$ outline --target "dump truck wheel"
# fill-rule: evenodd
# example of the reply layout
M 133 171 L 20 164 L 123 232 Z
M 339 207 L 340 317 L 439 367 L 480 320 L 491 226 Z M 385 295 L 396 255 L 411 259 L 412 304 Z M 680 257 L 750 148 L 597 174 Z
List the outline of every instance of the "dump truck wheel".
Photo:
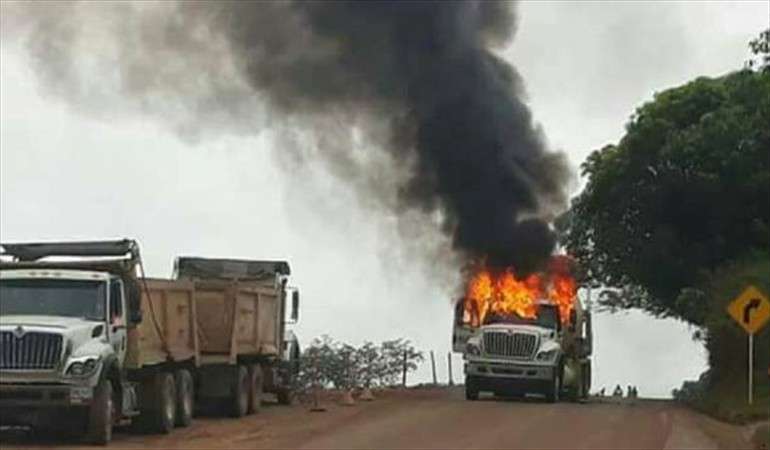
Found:
M 582 396 L 583 399 L 587 399 L 590 395 L 591 383 L 591 362 L 589 361 L 584 364 L 581 372 L 582 388 L 583 389 Z
M 293 391 L 289 387 L 278 390 L 277 394 L 277 399 L 279 404 L 284 405 L 291 405 L 293 401 L 294 397 Z
M 142 408 L 139 420 L 141 429 L 146 432 L 152 432 L 164 434 L 170 433 L 174 427 L 176 420 L 176 388 L 173 376 L 169 373 L 161 372 L 154 375 L 151 379 L 147 380 L 142 384 L 141 389 L 142 405 L 147 405 Z
M 465 396 L 466 400 L 474 401 L 479 399 L 479 392 L 478 388 L 474 379 L 470 377 L 468 377 L 465 382 Z
M 247 413 L 251 414 L 259 412 L 261 405 L 263 389 L 263 381 L 264 379 L 262 369 L 259 364 L 249 366 L 248 370 L 249 390 L 249 400 Z
M 561 366 L 557 366 L 552 377 L 550 385 L 546 393 L 546 401 L 550 403 L 554 403 L 559 402 L 562 385 L 561 379 L 562 381 L 561 375 L 562 371 Z
M 247 369 L 243 366 L 239 365 L 231 387 L 231 396 L 230 401 L 231 405 L 230 412 L 231 416 L 236 417 L 241 417 L 248 413 L 250 389 L 250 383 Z
M 93 399 L 88 412 L 88 420 L 86 440 L 91 444 L 100 445 L 107 445 L 111 441 L 114 415 L 114 405 L 112 385 L 109 380 L 103 379 L 95 389 Z
M 190 425 L 192 421 L 194 408 L 194 385 L 192 376 L 189 371 L 184 369 L 178 371 L 174 374 L 174 378 L 176 390 L 176 416 L 175 425 L 181 427 L 186 427 Z

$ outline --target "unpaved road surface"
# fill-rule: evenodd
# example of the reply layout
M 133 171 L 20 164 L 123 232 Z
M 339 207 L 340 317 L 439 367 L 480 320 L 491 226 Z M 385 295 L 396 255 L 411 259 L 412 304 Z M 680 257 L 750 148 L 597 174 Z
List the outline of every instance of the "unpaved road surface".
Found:
M 327 412 L 309 412 L 307 406 L 297 405 L 290 407 L 268 405 L 257 415 L 241 419 L 215 418 L 199 418 L 189 427 L 165 436 L 134 434 L 118 430 L 111 447 L 116 448 L 356 448 L 493 448 L 606 449 L 749 448 L 737 428 L 722 424 L 668 402 L 639 400 L 635 404 L 595 400 L 586 404 L 549 404 L 536 400 L 501 401 L 489 399 L 473 402 L 465 401 L 459 389 L 392 391 L 372 402 L 346 407 L 327 402 Z M 0 431 L 1 448 L 78 447 L 77 441 L 62 441 L 62 437 L 43 437 L 19 430 Z

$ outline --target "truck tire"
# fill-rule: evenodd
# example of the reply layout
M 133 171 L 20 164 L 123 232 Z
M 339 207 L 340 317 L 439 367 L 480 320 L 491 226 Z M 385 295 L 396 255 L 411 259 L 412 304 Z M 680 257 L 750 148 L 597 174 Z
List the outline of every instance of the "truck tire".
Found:
M 583 365 L 581 373 L 582 389 L 583 389 L 582 394 L 582 399 L 588 399 L 590 394 L 591 384 L 591 375 L 592 377 L 591 368 L 591 361 L 589 360 Z
M 239 365 L 236 369 L 236 373 L 231 385 L 230 410 L 230 415 L 237 418 L 242 417 L 247 414 L 249 406 L 250 386 L 248 371 L 245 366 Z
M 261 409 L 261 405 L 263 390 L 264 379 L 262 367 L 258 364 L 248 366 L 249 394 L 249 398 L 247 412 L 249 414 L 257 413 Z
M 466 400 L 474 401 L 478 400 L 479 396 L 479 392 L 476 380 L 471 377 L 467 377 L 465 383 L 465 396 Z
M 556 403 L 560 400 L 560 396 L 562 385 L 562 367 L 563 366 L 559 365 L 554 372 L 547 389 L 545 397 L 547 402 L 552 403 Z
M 113 422 L 115 412 L 112 385 L 108 379 L 103 379 L 95 389 L 92 401 L 88 413 L 86 436 L 87 442 L 97 445 L 108 445 L 112 438 Z
M 176 413 L 177 409 L 176 404 L 176 388 L 173 376 L 169 373 L 164 372 L 160 372 L 155 374 L 149 379 L 143 382 L 141 388 L 141 413 L 139 417 L 140 427 L 143 431 L 148 432 L 164 434 L 168 434 L 173 430 L 176 420 Z
M 183 369 L 175 372 L 174 379 L 176 390 L 176 416 L 175 425 L 179 427 L 186 427 L 190 425 L 192 421 L 194 409 L 194 384 L 192 376 L 188 370 Z
M 292 405 L 294 397 L 293 392 L 290 387 L 286 387 L 278 390 L 276 395 L 279 404 L 284 405 Z

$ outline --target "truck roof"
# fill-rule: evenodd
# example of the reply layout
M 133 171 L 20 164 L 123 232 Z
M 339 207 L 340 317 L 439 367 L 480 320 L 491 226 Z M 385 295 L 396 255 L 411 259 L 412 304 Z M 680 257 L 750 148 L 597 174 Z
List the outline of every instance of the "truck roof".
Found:
M 10 270 L 4 270 L 0 271 L 0 279 L 28 279 L 32 278 L 53 279 L 84 280 L 97 280 L 104 281 L 109 280 L 111 275 L 108 273 L 95 271 L 77 270 L 42 269 L 43 270 L 31 269 L 14 269 Z
M 251 260 L 216 258 L 183 257 L 176 258 L 174 272 L 177 278 L 211 278 L 249 280 L 263 280 L 274 278 L 279 275 L 290 275 L 290 268 L 288 262 L 284 261 L 264 260 Z
M 6 255 L 14 257 L 19 261 L 35 261 L 43 258 L 57 256 L 82 257 L 125 257 L 129 255 L 133 258 L 138 258 L 138 244 L 133 239 L 123 239 L 108 241 L 80 241 L 58 242 L 20 243 L 0 243 L 0 255 Z

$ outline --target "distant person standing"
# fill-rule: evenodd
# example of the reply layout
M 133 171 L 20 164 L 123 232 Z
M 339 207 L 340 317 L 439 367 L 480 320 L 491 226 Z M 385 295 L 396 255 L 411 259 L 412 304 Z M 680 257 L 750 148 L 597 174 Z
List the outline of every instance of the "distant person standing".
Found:
M 614 390 L 613 393 L 613 397 L 622 397 L 623 395 L 623 391 L 620 385 L 618 384 Z

